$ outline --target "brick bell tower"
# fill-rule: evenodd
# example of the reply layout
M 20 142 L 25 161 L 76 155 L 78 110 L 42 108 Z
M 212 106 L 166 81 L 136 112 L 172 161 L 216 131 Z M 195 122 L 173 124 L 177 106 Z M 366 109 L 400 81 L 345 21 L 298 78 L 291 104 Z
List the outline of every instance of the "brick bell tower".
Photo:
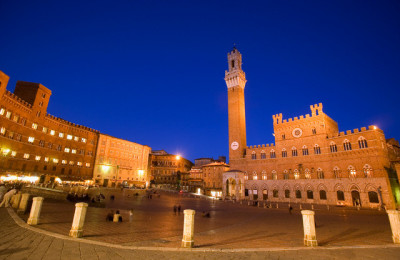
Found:
M 228 91 L 228 110 L 229 144 L 229 163 L 240 158 L 244 158 L 246 147 L 246 134 L 245 111 L 244 88 L 245 88 L 246 80 L 245 74 L 242 69 L 242 56 L 235 46 L 232 51 L 228 55 L 228 64 L 229 70 L 225 72 L 225 79 Z

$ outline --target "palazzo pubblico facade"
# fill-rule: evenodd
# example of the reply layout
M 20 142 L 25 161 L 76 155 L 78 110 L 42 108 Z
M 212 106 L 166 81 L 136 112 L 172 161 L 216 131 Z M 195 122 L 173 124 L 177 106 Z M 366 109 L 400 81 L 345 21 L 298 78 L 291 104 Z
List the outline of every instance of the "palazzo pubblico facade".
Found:
M 321 103 L 310 106 L 311 114 L 287 119 L 283 119 L 282 114 L 273 115 L 273 123 L 275 143 L 252 146 L 246 146 L 246 133 L 244 91 L 246 80 L 245 74 L 242 69 L 242 58 L 240 53 L 235 47 L 228 55 L 229 70 L 224 73 L 228 91 L 229 153 L 230 171 L 223 174 L 223 196 L 227 199 L 279 202 L 356 206 L 377 208 L 381 207 L 394 208 L 400 203 L 398 178 L 400 153 L 399 143 L 393 139 L 386 140 L 383 131 L 375 126 L 364 127 L 339 133 L 338 124 L 323 112 L 323 107 Z

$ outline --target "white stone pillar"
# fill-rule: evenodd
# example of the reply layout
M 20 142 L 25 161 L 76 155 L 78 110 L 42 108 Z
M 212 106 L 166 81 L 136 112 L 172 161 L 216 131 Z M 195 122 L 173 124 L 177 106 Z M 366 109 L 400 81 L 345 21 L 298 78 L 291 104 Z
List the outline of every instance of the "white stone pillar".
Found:
M 185 211 L 184 209 L 184 224 L 183 237 L 181 247 L 186 248 L 192 248 L 194 245 L 194 220 L 195 210 L 186 209 Z
M 31 195 L 27 193 L 23 193 L 25 194 L 22 194 L 21 199 L 19 205 L 18 211 L 17 212 L 19 213 L 23 213 L 23 215 L 26 211 L 30 196 Z
M 27 224 L 32 225 L 36 225 L 38 224 L 41 210 L 42 207 L 43 197 L 35 197 L 34 196 L 29 218 L 28 219 Z
M 12 207 L 16 209 L 18 208 L 20 202 L 21 196 L 21 194 L 19 193 L 14 195 L 14 199 L 12 203 Z
M 76 203 L 75 206 L 76 206 L 75 211 L 74 217 L 71 230 L 70 231 L 69 236 L 73 237 L 78 238 L 83 236 L 83 227 L 85 219 L 87 209 L 88 205 L 87 203 Z
M 318 244 L 316 238 L 315 224 L 314 217 L 315 214 L 314 211 L 308 210 L 303 210 L 301 211 L 303 219 L 304 237 L 304 245 L 307 246 L 318 246 Z
M 400 212 L 396 210 L 387 210 L 387 212 L 389 219 L 392 232 L 393 243 L 400 244 Z

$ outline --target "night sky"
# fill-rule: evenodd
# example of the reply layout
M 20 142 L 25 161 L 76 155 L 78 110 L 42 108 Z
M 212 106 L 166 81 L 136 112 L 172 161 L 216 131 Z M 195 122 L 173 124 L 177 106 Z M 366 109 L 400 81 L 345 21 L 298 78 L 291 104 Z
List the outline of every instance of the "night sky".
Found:
M 104 133 L 181 155 L 191 160 L 201 157 L 228 155 L 227 93 L 223 72 L 227 69 L 227 54 L 235 44 L 243 56 L 243 69 L 248 80 L 245 92 L 246 104 L 247 144 L 252 145 L 273 142 L 272 114 L 283 113 L 284 119 L 309 113 L 310 104 L 322 102 L 326 113 L 339 123 L 340 132 L 374 124 L 383 129 L 387 137 L 400 138 L 400 111 L 399 107 L 400 81 L 400 1 L 160 1 L 0 1 L 0 70 L 10 76 L 8 90 L 13 91 L 17 80 L 39 82 L 53 91 L 47 112 L 64 119 L 99 130 Z

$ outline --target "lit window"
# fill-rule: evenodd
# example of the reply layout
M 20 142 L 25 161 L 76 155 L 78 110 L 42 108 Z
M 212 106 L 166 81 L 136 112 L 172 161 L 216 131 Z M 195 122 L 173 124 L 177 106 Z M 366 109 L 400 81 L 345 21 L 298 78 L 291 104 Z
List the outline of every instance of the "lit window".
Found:
M 3 136 L 4 135 L 6 131 L 7 130 L 3 127 L 1 127 L 0 132 Z
M 79 137 L 75 136 L 74 139 L 74 141 L 79 141 Z
M 300 179 L 300 175 L 297 169 L 295 169 L 294 172 L 294 178 L 296 179 Z
M 49 162 L 49 157 L 45 157 L 44 160 L 45 162 Z
M 255 171 L 253 174 L 253 180 L 257 180 L 258 178 L 257 174 Z
M 72 135 L 67 135 L 67 139 L 70 140 L 72 140 L 73 136 L 72 138 Z
M 64 152 L 69 153 L 70 152 L 70 148 L 67 148 L 67 146 L 64 150 Z
M 35 138 L 33 137 L 28 137 L 28 142 L 33 143 Z
M 35 156 L 35 160 L 38 161 L 41 159 L 41 156 Z
M 55 131 L 54 130 L 50 130 L 50 135 L 54 135 L 53 136 L 55 135 Z
M 37 125 L 38 124 L 34 123 L 32 124 L 32 128 L 36 130 L 37 129 Z
M 19 117 L 19 115 L 14 115 L 13 120 L 13 121 L 18 123 Z
M 30 154 L 25 153 L 23 157 L 23 158 L 28 159 L 29 159 L 30 155 Z
M 82 166 L 82 162 L 77 162 L 78 167 L 79 166 Z
M 17 153 L 15 152 L 17 151 L 12 151 L 11 154 L 12 157 L 15 157 Z
M 9 111 L 7 111 L 6 116 L 6 118 L 10 119 L 11 115 L 11 112 Z
M 63 138 L 64 137 L 64 133 L 61 133 L 60 131 L 59 136 L 61 138 Z
M 53 163 L 58 163 L 59 161 L 59 160 L 54 158 L 53 161 Z
M 62 160 L 62 164 L 64 165 L 67 164 L 67 160 Z
M 86 163 L 86 167 L 90 167 L 90 163 Z
M 74 161 L 70 161 L 69 163 L 70 165 L 74 165 Z
M 364 173 L 364 177 L 367 178 L 372 177 L 372 170 L 371 166 L 369 166 L 368 164 L 364 166 L 363 169 Z
M 47 128 L 45 127 L 43 127 L 42 130 L 43 133 L 47 133 Z
M 2 107 L 0 110 L 0 115 L 4 115 L 5 111 L 4 107 L 3 109 Z
M 86 143 L 87 139 L 86 141 L 86 138 L 82 138 L 81 141 L 84 143 Z
M 349 174 L 349 178 L 355 178 L 356 176 L 356 171 L 354 167 L 353 166 L 349 166 L 348 169 Z
M 72 149 L 71 153 L 74 154 L 76 154 L 76 149 Z
M 305 178 L 307 179 L 311 179 L 310 169 L 309 171 L 309 169 L 305 169 Z
M 248 180 L 248 175 L 246 173 L 244 176 L 245 181 L 246 180 Z

